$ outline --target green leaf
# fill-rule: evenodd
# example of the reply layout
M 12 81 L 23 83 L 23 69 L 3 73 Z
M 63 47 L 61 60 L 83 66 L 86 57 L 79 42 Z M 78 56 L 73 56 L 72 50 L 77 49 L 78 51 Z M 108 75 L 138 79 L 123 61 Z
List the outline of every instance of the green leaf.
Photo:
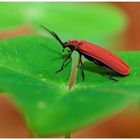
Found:
M 91 123 L 96 123 L 100 120 L 115 113 L 122 110 L 131 100 L 139 98 L 140 84 L 140 76 L 139 71 L 140 71 L 138 59 L 140 55 L 140 52 L 122 52 L 116 53 L 130 65 L 131 71 L 130 75 L 125 77 L 121 77 L 113 72 L 112 73 L 115 78 L 119 80 L 119 82 L 115 82 L 107 79 L 107 78 L 102 76 L 99 72 L 100 71 L 92 62 L 85 61 L 85 74 L 86 78 L 84 82 L 82 82 L 80 68 L 78 71 L 77 80 L 72 90 L 68 90 L 68 85 L 71 68 L 71 64 L 67 65 L 65 69 L 61 72 L 57 74 L 55 72 L 60 66 L 62 64 L 64 57 L 61 52 L 61 47 L 56 41 L 40 36 L 29 36 L 25 37 L 21 37 L 0 41 L 0 86 L 1 90 L 5 91 L 6 93 L 17 106 L 23 115 L 30 130 L 32 131 L 41 137 L 46 136 L 65 133 L 65 131 L 75 130 Z
M 29 3 L 23 2 L 25 3 L 0 3 L 0 12 L 1 20 L 0 24 L 1 30 L 18 26 L 25 24 L 30 24 L 35 26 L 40 29 L 40 24 L 46 25 L 49 28 L 54 31 L 59 35 L 62 40 L 66 41 L 70 39 L 82 39 L 90 41 L 98 44 L 104 47 L 111 47 L 112 43 L 117 44 L 116 47 L 118 47 L 118 39 L 123 30 L 126 28 L 127 23 L 127 19 L 124 13 L 118 8 L 111 4 L 99 3 L 48 3 L 50 2 L 44 3 L 38 3 L 40 2 L 34 3 Z M 114 44 L 113 47 L 115 47 Z

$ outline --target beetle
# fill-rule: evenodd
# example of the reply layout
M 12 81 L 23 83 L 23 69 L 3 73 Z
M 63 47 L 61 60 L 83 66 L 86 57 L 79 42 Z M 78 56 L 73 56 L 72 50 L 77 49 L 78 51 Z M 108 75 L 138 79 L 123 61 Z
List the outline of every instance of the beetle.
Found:
M 94 62 L 95 64 L 101 68 L 102 68 L 107 72 L 107 76 L 105 73 L 104 76 L 111 80 L 118 81 L 117 79 L 113 78 L 113 77 L 110 71 L 108 71 L 108 68 L 115 71 L 116 72 L 121 75 L 125 76 L 129 75 L 130 71 L 130 69 L 127 63 L 126 63 L 120 58 L 116 55 L 110 51 L 98 46 L 99 45 L 93 44 L 92 43 L 82 40 L 70 40 L 64 43 L 61 40 L 55 32 L 51 31 L 47 28 L 45 26 L 41 25 L 41 27 L 48 31 L 61 45 L 63 48 L 63 52 L 65 48 L 67 48 L 69 49 L 69 53 L 62 64 L 61 68 L 60 69 L 56 71 L 56 73 L 62 71 L 67 60 L 69 60 L 73 52 L 73 51 L 77 51 L 79 54 L 78 68 L 80 64 L 82 68 L 82 77 L 83 81 L 85 77 L 84 70 L 84 65 L 81 58 L 83 56 L 90 61 Z

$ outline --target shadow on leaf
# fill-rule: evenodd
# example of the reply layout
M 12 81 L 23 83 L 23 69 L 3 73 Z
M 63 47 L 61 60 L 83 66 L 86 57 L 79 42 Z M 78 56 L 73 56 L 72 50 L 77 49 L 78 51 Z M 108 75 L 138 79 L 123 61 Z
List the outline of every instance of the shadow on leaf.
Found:
M 108 70 L 106 72 L 105 69 L 98 67 L 95 63 L 87 61 L 85 63 L 84 61 L 85 69 L 85 70 L 99 74 L 104 75 L 102 76 L 108 75 L 109 72 L 113 77 L 123 77 L 125 76 L 121 75 L 113 70 L 107 67 L 106 69 Z

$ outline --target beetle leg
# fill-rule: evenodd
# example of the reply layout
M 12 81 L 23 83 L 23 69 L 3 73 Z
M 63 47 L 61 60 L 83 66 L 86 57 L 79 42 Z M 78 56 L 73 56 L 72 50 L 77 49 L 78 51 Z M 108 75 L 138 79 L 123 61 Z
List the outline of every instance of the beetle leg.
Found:
M 109 75 L 108 79 L 109 77 L 109 79 L 117 82 L 118 81 L 120 81 L 112 77 L 112 75 Z
M 117 79 L 113 78 L 112 74 L 108 71 L 106 66 L 99 62 L 100 61 L 93 60 L 94 63 L 100 68 L 104 69 L 107 73 L 109 75 L 107 75 L 103 73 L 104 76 L 111 80 L 118 81 Z
M 79 67 L 81 63 L 81 54 L 79 54 L 79 58 L 77 67 L 79 68 Z
M 82 70 L 82 78 L 83 82 L 85 78 L 84 69 L 84 65 L 81 58 L 82 58 L 82 55 L 80 54 L 78 65 L 81 64 Z
M 71 51 L 68 56 L 67 56 L 62 64 L 61 68 L 55 72 L 57 73 L 63 70 L 64 68 L 64 66 L 67 61 L 70 57 L 73 51 Z
M 111 80 L 118 81 L 117 79 L 113 78 L 112 74 L 105 68 L 105 70 L 108 74 L 108 78 Z
M 106 71 L 108 75 L 104 74 L 104 76 L 105 76 L 109 79 L 115 81 L 119 81 L 117 79 L 113 78 L 112 74 L 107 70 L 105 66 L 100 65 L 96 65 L 99 66 L 101 68 L 102 68 Z
M 64 47 L 62 50 L 62 53 L 64 53 L 65 49 Z
M 111 73 L 109 72 L 107 73 L 109 74 L 108 77 L 109 79 L 117 82 L 118 80 L 114 78 L 113 77 Z

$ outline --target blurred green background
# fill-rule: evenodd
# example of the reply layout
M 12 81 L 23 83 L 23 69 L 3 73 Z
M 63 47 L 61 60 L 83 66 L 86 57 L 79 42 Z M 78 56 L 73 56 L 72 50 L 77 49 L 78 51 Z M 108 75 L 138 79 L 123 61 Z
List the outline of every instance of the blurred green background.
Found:
M 119 49 L 139 49 L 139 45 L 136 41 L 136 38 L 139 42 L 139 36 L 135 33 L 139 31 L 139 27 L 137 18 L 139 14 L 138 13 L 140 5 L 136 4 L 126 3 L 119 4 L 109 3 L 22 3 L 18 3 L 0 3 L 0 38 L 5 33 L 9 34 L 10 33 L 9 37 L 19 36 L 19 34 L 14 31 L 19 30 L 26 27 L 31 29 L 31 31 L 23 34 L 21 33 L 20 35 L 30 34 L 43 34 L 48 36 L 46 37 L 51 37 L 49 34 L 40 28 L 40 24 L 47 26 L 50 29 L 56 32 L 64 42 L 70 39 L 81 39 L 89 41 L 102 46 L 102 47 L 109 48 L 114 50 Z M 138 111 L 133 111 L 134 116 L 130 111 L 131 107 L 123 113 L 119 115 L 112 121 L 112 120 L 104 125 L 100 125 L 97 127 L 89 128 L 88 132 L 84 131 L 72 135 L 78 137 L 87 137 L 114 136 L 120 136 L 121 131 L 127 136 L 132 132 L 132 126 L 130 130 L 128 124 L 137 126 L 138 120 L 139 120 L 138 116 L 140 115 Z M 7 132 L 4 135 L 4 132 L 0 131 L 1 136 L 9 135 L 28 137 L 29 136 L 28 132 L 22 117 L 20 115 L 15 108 L 11 107 L 12 106 L 5 98 L 1 96 L 0 100 L 3 107 L 3 111 L 7 111 L 7 114 L 4 114 L 1 109 L 1 121 L 0 123 L 3 127 L 2 131 L 4 128 L 8 128 L 16 131 Z M 127 30 L 130 25 L 131 21 L 130 20 L 134 21 L 133 27 L 136 29 Z M 112 128 L 114 131 L 117 127 L 117 132 L 111 132 Z M 137 12 L 134 14 L 131 13 L 132 10 Z M 17 134 L 17 129 L 22 130 Z M 124 45 L 126 38 L 128 39 L 126 44 Z M 126 32 L 127 31 L 128 36 L 124 36 Z M 139 131 L 139 126 L 135 128 Z M 134 133 L 133 137 L 137 135 Z M 107 129 L 109 131 L 103 131 Z M 124 129 L 119 129 L 124 127 Z M 7 104 L 9 105 L 7 108 Z M 124 131 L 128 129 L 128 131 Z M 136 118 L 135 116 L 136 112 Z
M 77 39 L 86 40 L 102 46 L 103 47 L 116 49 L 120 48 L 120 42 L 122 39 L 122 32 L 126 29 L 127 25 L 127 18 L 123 11 L 118 8 L 114 5 L 109 3 L 57 3 L 37 3 L 0 3 L 0 15 L 1 19 L 0 26 L 0 31 L 5 31 L 13 29 L 18 27 L 19 28 L 22 26 L 33 26 L 33 28 L 37 30 L 41 30 L 40 26 L 41 24 L 46 26 L 57 33 L 64 42 L 70 39 Z

